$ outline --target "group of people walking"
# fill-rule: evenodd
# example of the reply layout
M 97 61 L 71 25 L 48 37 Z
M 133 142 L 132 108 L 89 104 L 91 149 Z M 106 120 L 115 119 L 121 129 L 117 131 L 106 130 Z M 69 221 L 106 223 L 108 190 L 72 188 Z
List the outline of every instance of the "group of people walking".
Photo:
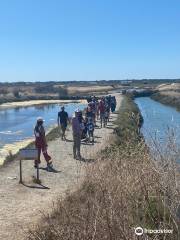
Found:
M 73 157 L 78 160 L 82 160 L 82 158 L 80 150 L 82 141 L 87 142 L 94 144 L 94 131 L 97 126 L 97 121 L 100 121 L 100 127 L 106 127 L 108 120 L 109 122 L 110 112 L 114 112 L 116 108 L 116 100 L 115 96 L 108 95 L 110 96 L 101 97 L 99 98 L 94 96 L 87 99 L 87 106 L 82 112 L 79 108 L 75 110 L 74 115 L 70 121 L 70 119 L 66 111 L 64 106 L 61 107 L 61 111 L 58 114 L 58 120 L 57 118 L 58 125 L 61 129 L 61 139 L 66 142 L 66 135 L 65 135 L 68 124 L 72 123 L 73 147 Z M 52 160 L 47 151 L 47 144 L 45 134 L 45 130 L 43 124 L 43 120 L 40 116 L 37 120 L 36 125 L 34 129 L 35 139 L 35 145 L 38 151 L 38 157 L 35 161 L 34 167 L 37 168 L 41 161 L 40 160 L 41 152 L 42 152 L 47 163 L 47 171 L 54 171 L 53 167 Z

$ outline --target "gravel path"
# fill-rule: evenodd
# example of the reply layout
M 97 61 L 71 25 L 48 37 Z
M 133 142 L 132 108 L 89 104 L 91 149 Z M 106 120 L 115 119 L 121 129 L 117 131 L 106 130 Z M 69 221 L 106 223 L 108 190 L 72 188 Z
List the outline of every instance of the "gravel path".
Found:
M 23 161 L 23 166 L 24 182 L 25 186 L 18 183 L 19 181 L 19 162 L 15 161 L 0 169 L 0 227 L 0 240 L 22 240 L 27 229 L 36 223 L 41 217 L 43 211 L 51 211 L 52 203 L 59 197 L 64 197 L 67 191 L 72 191 L 78 188 L 81 184 L 87 168 L 95 160 L 96 154 L 108 144 L 108 140 L 113 132 L 113 122 L 118 114 L 111 114 L 111 122 L 109 123 L 107 128 L 99 128 L 95 129 L 95 145 L 82 145 L 82 155 L 86 160 L 84 163 L 73 159 L 72 150 L 72 133 L 70 128 L 67 134 L 68 141 L 66 142 L 57 139 L 49 143 L 49 152 L 53 159 L 54 165 L 58 173 L 50 173 L 44 170 L 40 170 L 40 177 L 43 186 L 48 188 L 44 188 L 41 186 L 33 183 L 33 176 L 35 176 L 35 172 L 32 161 Z M 120 106 L 122 98 L 120 94 L 116 94 L 118 105 L 117 110 Z M 43 160 L 41 168 L 47 166 Z

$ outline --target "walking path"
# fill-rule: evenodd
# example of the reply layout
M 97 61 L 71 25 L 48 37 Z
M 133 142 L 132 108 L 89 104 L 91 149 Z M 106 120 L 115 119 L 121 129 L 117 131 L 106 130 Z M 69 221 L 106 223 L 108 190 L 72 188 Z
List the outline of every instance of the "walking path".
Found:
M 61 141 L 60 138 L 49 143 L 49 152 L 52 157 L 55 168 L 60 171 L 57 173 L 48 172 L 44 170 L 40 170 L 40 178 L 42 182 L 42 185 L 48 187 L 47 189 L 33 183 L 33 177 L 35 174 L 32 161 L 23 161 L 23 174 L 25 186 L 18 183 L 19 179 L 19 162 L 15 161 L 0 169 L 0 240 L 20 240 L 24 239 L 25 231 L 30 227 L 38 222 L 42 215 L 42 212 L 50 212 L 52 204 L 59 197 L 63 198 L 67 191 L 72 191 L 77 189 L 81 184 L 87 168 L 89 164 L 93 164 L 93 162 L 97 153 L 108 144 L 108 139 L 110 138 L 113 131 L 113 122 L 117 116 L 117 114 L 111 114 L 111 122 L 109 123 L 107 128 L 99 128 L 95 129 L 95 144 L 82 145 L 82 149 L 81 151 L 82 155 L 86 160 L 84 163 L 73 159 L 72 148 L 72 133 L 70 128 L 67 134 L 68 142 Z M 122 98 L 121 94 L 116 94 L 117 102 L 117 110 L 120 106 Z M 45 162 L 42 160 L 42 167 L 46 166 Z

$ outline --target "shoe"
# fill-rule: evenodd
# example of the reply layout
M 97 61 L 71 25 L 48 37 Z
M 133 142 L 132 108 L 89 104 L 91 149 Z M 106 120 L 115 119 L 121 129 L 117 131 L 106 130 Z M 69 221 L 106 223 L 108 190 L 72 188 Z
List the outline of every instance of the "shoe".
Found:
M 34 168 L 37 169 L 39 166 L 39 164 L 34 164 Z
M 81 162 L 82 158 L 81 156 L 80 156 L 76 156 L 76 160 L 80 160 Z
M 50 172 L 54 171 L 53 166 L 53 164 L 51 163 L 49 164 L 47 164 L 47 171 Z

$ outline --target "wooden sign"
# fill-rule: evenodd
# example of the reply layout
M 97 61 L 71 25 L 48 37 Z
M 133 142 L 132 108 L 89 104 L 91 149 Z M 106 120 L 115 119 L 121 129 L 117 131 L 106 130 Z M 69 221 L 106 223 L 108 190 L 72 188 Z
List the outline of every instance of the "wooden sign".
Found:
M 20 149 L 19 152 L 19 158 L 20 162 L 19 160 L 20 166 L 20 179 L 19 183 L 23 184 L 22 175 L 22 164 L 23 160 L 34 160 L 38 159 L 38 150 L 36 149 Z M 40 183 L 39 176 L 39 163 L 37 166 L 37 183 Z
M 34 160 L 38 158 L 38 150 L 36 149 L 20 149 L 19 154 L 20 159 L 25 160 Z

